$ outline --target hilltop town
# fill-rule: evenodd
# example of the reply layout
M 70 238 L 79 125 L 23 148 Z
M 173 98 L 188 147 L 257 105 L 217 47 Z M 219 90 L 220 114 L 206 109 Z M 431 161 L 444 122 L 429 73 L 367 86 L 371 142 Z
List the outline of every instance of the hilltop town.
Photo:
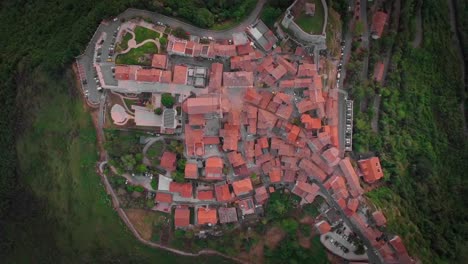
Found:
M 239 227 L 256 225 L 265 217 L 270 197 L 278 193 L 296 196 L 298 209 L 313 203 L 319 212 L 312 221 L 314 232 L 320 235 L 320 241 L 329 253 L 346 260 L 374 263 L 414 263 L 398 235 L 386 232 L 386 217 L 363 195 L 368 191 L 378 187 L 384 176 L 379 157 L 373 156 L 354 157 L 348 154 L 352 149 L 353 103 L 342 88 L 343 57 L 348 43 L 336 40 L 341 50 L 338 61 L 332 61 L 326 51 L 325 38 L 325 24 L 317 33 L 309 32 L 306 37 L 291 33 L 295 28 L 294 12 L 298 12 L 293 4 L 279 27 L 270 28 L 258 18 L 242 30 L 222 35 L 196 35 L 168 25 L 155 18 L 136 17 L 126 18 L 124 14 L 112 20 L 104 21 L 87 50 L 88 55 L 78 58 L 77 63 L 83 90 L 89 104 L 100 108 L 99 121 L 107 136 L 109 160 L 106 173 L 125 177 L 125 184 L 114 184 L 116 191 L 125 193 L 124 185 L 134 193 L 137 187 L 155 202 L 150 209 L 165 214 L 172 223 L 171 230 L 192 230 L 199 239 L 222 234 L 222 227 L 232 224 Z M 121 131 L 137 133 L 139 142 L 135 144 L 139 154 L 117 155 Z M 387 17 L 384 12 L 376 12 L 371 30 L 372 38 L 379 38 L 383 33 Z M 314 17 L 316 4 L 305 3 L 306 15 Z M 382 81 L 383 64 L 377 64 L 375 72 L 375 81 Z M 360 13 L 359 6 L 355 6 L 356 14 Z

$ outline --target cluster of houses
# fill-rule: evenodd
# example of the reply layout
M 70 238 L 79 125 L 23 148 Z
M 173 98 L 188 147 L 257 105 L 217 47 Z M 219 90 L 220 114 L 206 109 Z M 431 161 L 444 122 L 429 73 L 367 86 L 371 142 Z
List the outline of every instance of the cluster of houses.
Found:
M 173 213 L 175 228 L 186 228 L 238 222 L 245 219 L 256 218 L 262 215 L 265 204 L 272 192 L 279 188 L 286 188 L 301 198 L 301 204 L 312 203 L 317 196 L 328 192 L 343 211 L 362 231 L 386 260 L 401 260 L 408 256 L 400 239 L 396 237 L 388 242 L 380 239 L 382 232 L 377 229 L 385 224 L 385 218 L 381 212 L 375 212 L 373 216 L 375 224 L 357 214 L 364 190 L 361 186 L 361 179 L 368 184 L 373 184 L 384 176 L 377 157 L 359 161 L 359 169 L 355 168 L 349 158 L 342 158 L 343 154 L 339 149 L 338 132 L 338 90 L 324 87 L 322 77 L 323 60 L 315 59 L 300 47 L 290 52 L 275 46 L 277 40 L 274 34 L 260 21 L 242 33 L 234 33 L 233 40 L 226 43 L 211 42 L 206 44 L 169 36 L 167 55 L 154 54 L 151 67 L 117 65 L 115 71 L 115 78 L 119 81 L 142 82 L 160 88 L 160 92 L 177 93 L 189 90 L 188 96 L 181 101 L 181 108 L 186 118 L 179 124 L 184 143 L 184 157 L 187 161 L 184 172 L 185 182 L 175 182 L 169 177 L 160 175 L 156 198 L 156 210 Z M 171 65 L 169 55 L 222 59 L 225 63 L 213 62 L 210 69 L 187 65 Z M 176 171 L 177 155 L 166 150 L 161 157 L 160 167 L 169 172 Z M 329 222 L 321 221 L 316 226 L 322 234 L 330 231 Z

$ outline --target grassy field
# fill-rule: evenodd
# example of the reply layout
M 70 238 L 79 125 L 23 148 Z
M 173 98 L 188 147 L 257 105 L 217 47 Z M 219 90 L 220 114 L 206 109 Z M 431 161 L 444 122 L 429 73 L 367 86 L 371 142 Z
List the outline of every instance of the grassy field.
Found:
M 165 145 L 163 141 L 157 141 L 148 149 L 146 154 L 148 158 L 154 164 L 152 165 L 157 165 L 159 164 L 159 160 L 165 148 Z
M 99 262 L 152 262 L 156 259 L 162 263 L 191 263 L 196 259 L 176 256 L 167 252 L 149 248 L 139 243 L 126 228 L 112 208 L 109 198 L 106 194 L 98 176 L 94 171 L 97 158 L 96 137 L 89 113 L 84 110 L 81 101 L 70 96 L 71 91 L 66 88 L 71 82 L 71 75 L 67 73 L 67 79 L 56 82 L 47 80 L 47 76 L 38 74 L 36 79 L 39 86 L 47 87 L 30 107 L 36 113 L 31 126 L 18 140 L 17 149 L 20 163 L 19 168 L 34 197 L 47 203 L 47 207 L 40 212 L 45 221 L 39 227 L 30 222 L 26 227 L 34 232 L 41 232 L 37 230 L 51 230 L 43 240 L 23 242 L 14 245 L 14 259 L 5 263 L 22 263 L 41 262 L 45 255 L 56 263 L 80 263 L 95 260 Z M 195 260 L 208 263 L 211 258 L 204 257 Z M 42 248 L 36 244 L 47 244 L 47 249 Z M 50 250 L 50 254 L 43 254 L 44 250 Z
M 123 37 L 121 41 L 118 45 L 118 48 L 122 51 L 126 50 L 128 47 L 128 42 L 131 38 L 132 40 L 132 35 L 130 33 L 126 33 Z
M 116 64 L 135 65 L 142 65 L 147 66 L 151 65 L 151 60 L 150 55 L 158 52 L 158 50 L 155 44 L 153 43 L 147 43 L 137 48 L 132 49 L 127 53 L 118 55 L 116 59 Z
M 301 10 L 301 13 L 295 19 L 295 23 L 302 28 L 305 32 L 315 34 L 321 34 L 322 32 L 324 21 L 324 9 L 321 1 L 319 0 L 308 0 L 309 3 L 315 3 L 316 7 L 315 14 L 313 17 L 305 14 L 305 8 Z
M 134 30 L 135 36 L 135 40 L 137 44 L 138 44 L 148 39 L 155 39 L 160 37 L 160 33 L 159 33 L 155 31 L 141 26 L 137 26 Z

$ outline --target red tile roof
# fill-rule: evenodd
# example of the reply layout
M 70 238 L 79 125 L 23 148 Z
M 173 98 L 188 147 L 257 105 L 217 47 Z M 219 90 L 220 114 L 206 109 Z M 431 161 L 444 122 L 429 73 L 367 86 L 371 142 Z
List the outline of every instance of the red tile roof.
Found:
M 300 65 L 299 64 L 297 75 L 297 77 L 313 77 L 317 75 L 317 69 L 315 64 L 305 63 Z
M 181 65 L 177 65 L 174 67 L 173 78 L 173 83 L 178 84 L 186 84 L 187 82 L 188 67 Z
M 245 91 L 244 100 L 245 100 L 255 105 L 258 105 L 262 99 L 262 96 L 259 94 L 253 89 L 248 89 Z
M 324 234 L 330 232 L 331 228 L 331 227 L 327 221 L 322 220 L 322 221 L 319 222 L 315 224 L 316 227 L 320 233 L 320 234 Z
M 218 220 L 217 217 L 217 213 L 216 209 L 204 208 L 199 208 L 197 214 L 197 222 L 199 225 L 208 224 L 216 224 Z
M 306 129 L 319 129 L 322 127 L 321 120 L 322 119 L 316 118 L 312 118 L 310 115 L 306 114 L 302 114 L 301 119 L 301 121 L 304 125 Z
M 219 63 L 213 63 L 211 67 L 210 75 L 209 78 L 210 78 L 209 83 L 209 88 L 214 89 L 220 89 L 222 85 L 223 68 L 223 64 Z
M 216 199 L 219 201 L 227 201 L 231 200 L 232 196 L 229 189 L 229 185 L 227 184 L 223 184 L 221 185 L 216 185 L 215 188 Z
M 157 192 L 156 195 L 155 200 L 156 202 L 165 203 L 172 203 L 173 199 L 172 198 L 172 194 L 168 193 Z
M 227 156 L 229 160 L 229 161 L 233 167 L 238 167 L 245 164 L 245 161 L 241 153 L 234 151 L 227 153 Z
M 388 15 L 380 10 L 373 15 L 372 20 L 371 31 L 373 35 L 374 38 L 380 38 L 382 35 L 385 25 Z
M 414 263 L 408 254 L 408 253 L 400 237 L 398 236 L 393 237 L 389 242 L 398 254 L 398 258 L 402 264 L 405 264 Z
M 302 159 L 299 164 L 299 167 L 309 174 L 310 175 L 322 182 L 326 179 L 327 176 L 326 173 L 315 164 L 311 161 L 307 159 Z
M 175 227 L 186 227 L 190 225 L 190 210 L 187 208 L 177 208 L 175 209 L 174 218 L 174 223 Z
M 374 80 L 378 81 L 376 82 L 381 82 L 383 80 L 384 68 L 384 63 L 382 62 L 377 62 L 374 69 Z
M 296 184 L 292 190 L 292 194 L 293 193 L 303 198 L 307 203 L 312 203 L 315 198 L 318 194 L 319 190 L 319 186 L 315 184 L 316 183 L 311 184 L 301 181 L 297 181 Z
M 273 183 L 277 183 L 281 181 L 282 175 L 282 170 L 279 168 L 272 168 L 269 174 L 270 182 Z
M 300 132 L 300 128 L 299 127 L 294 125 L 291 129 L 291 130 L 288 134 L 287 138 L 289 142 L 294 143 L 295 143 L 298 137 Z
M 284 66 L 289 73 L 295 75 L 297 70 L 295 65 L 292 63 L 286 60 L 285 58 L 281 57 L 277 57 L 277 61 L 280 65 Z
M 340 159 L 339 155 L 339 151 L 337 148 L 333 147 L 331 147 L 323 152 L 322 154 L 322 158 L 326 163 L 327 165 L 331 167 L 335 166 L 339 163 Z
M 269 196 L 269 195 L 267 191 L 265 186 L 263 185 L 255 189 L 255 197 L 254 195 L 255 200 L 258 204 L 262 204 L 265 203 Z
M 381 167 L 379 158 L 377 157 L 371 157 L 373 158 L 358 161 L 359 166 L 363 174 L 364 178 L 365 181 L 372 184 L 383 177 L 383 172 Z
M 188 156 L 202 156 L 204 153 L 203 132 L 203 130 L 199 130 L 193 129 L 190 125 L 186 124 L 185 127 L 185 145 L 186 151 Z
M 216 113 L 220 108 L 220 101 L 218 96 L 208 96 L 210 97 L 205 97 L 189 98 L 185 101 L 186 111 L 189 114 L 199 114 Z
M 218 178 L 222 177 L 222 172 L 224 164 L 222 158 L 218 157 L 208 157 L 205 164 L 205 173 L 207 178 Z
M 245 179 L 233 182 L 232 185 L 234 192 L 237 196 L 251 192 L 253 189 L 252 183 L 250 178 L 245 178 Z
M 382 226 L 386 224 L 386 219 L 382 212 L 380 211 L 376 211 L 372 213 L 372 217 L 373 217 L 375 221 L 377 226 Z
M 214 194 L 212 190 L 199 190 L 197 194 L 197 198 L 200 200 L 213 200 L 214 198 Z
M 236 48 L 236 46 L 234 45 L 229 45 L 215 44 L 214 47 L 214 52 L 216 56 L 223 57 L 232 57 L 237 55 Z
M 198 177 L 198 168 L 196 163 L 186 163 L 185 169 L 184 174 L 185 172 L 185 178 L 188 179 L 197 179 Z
M 161 69 L 165 69 L 167 68 L 167 64 L 168 58 L 167 60 L 167 55 L 159 54 L 154 54 L 152 60 L 152 67 Z
M 219 137 L 215 136 L 205 136 L 203 139 L 204 144 L 207 145 L 218 145 L 220 144 L 220 140 Z
M 350 200 L 349 198 L 347 205 L 347 209 L 348 209 L 350 213 L 352 213 L 356 212 L 357 209 L 359 205 L 359 200 L 355 198 L 351 198 Z
M 169 186 L 169 191 L 179 193 L 181 197 L 187 198 L 191 198 L 192 196 L 193 187 L 191 183 L 183 183 L 171 182 Z
M 126 66 L 123 66 L 117 65 L 115 69 L 115 79 L 120 80 L 129 80 L 130 78 L 130 67 Z
M 271 71 L 271 75 L 276 79 L 274 80 L 278 80 L 286 74 L 287 72 L 286 68 L 282 65 L 279 65 Z
M 252 46 L 251 46 L 249 42 L 248 43 L 241 45 L 237 45 L 237 53 L 240 55 L 246 55 L 255 51 Z
M 348 157 L 346 157 L 339 162 L 340 167 L 343 172 L 348 184 L 350 187 L 349 191 L 350 193 L 353 197 L 357 197 L 365 192 L 362 188 L 361 188 L 358 177 Z
M 307 99 L 305 99 L 296 104 L 296 105 L 298 109 L 299 113 L 304 113 L 313 109 L 314 109 L 314 105 L 312 101 Z
M 168 151 L 165 151 L 162 156 L 161 158 L 160 165 L 163 168 L 168 171 L 174 171 L 176 167 L 175 163 L 176 161 L 176 154 Z

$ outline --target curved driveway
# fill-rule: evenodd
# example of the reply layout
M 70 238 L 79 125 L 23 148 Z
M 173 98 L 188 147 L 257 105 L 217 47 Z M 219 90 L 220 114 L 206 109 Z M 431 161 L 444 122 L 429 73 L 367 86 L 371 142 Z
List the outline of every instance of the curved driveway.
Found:
M 136 16 L 140 16 L 150 18 L 154 21 L 158 21 L 168 25 L 171 27 L 181 27 L 187 32 L 193 35 L 211 37 L 215 39 L 231 39 L 233 33 L 242 32 L 251 24 L 257 19 L 261 11 L 263 6 L 267 0 L 259 0 L 256 6 L 249 16 L 245 19 L 239 24 L 232 28 L 224 30 L 213 30 L 200 28 L 179 20 L 175 18 L 169 17 L 158 13 L 144 10 L 129 8 L 117 17 L 121 18 L 130 19 Z

